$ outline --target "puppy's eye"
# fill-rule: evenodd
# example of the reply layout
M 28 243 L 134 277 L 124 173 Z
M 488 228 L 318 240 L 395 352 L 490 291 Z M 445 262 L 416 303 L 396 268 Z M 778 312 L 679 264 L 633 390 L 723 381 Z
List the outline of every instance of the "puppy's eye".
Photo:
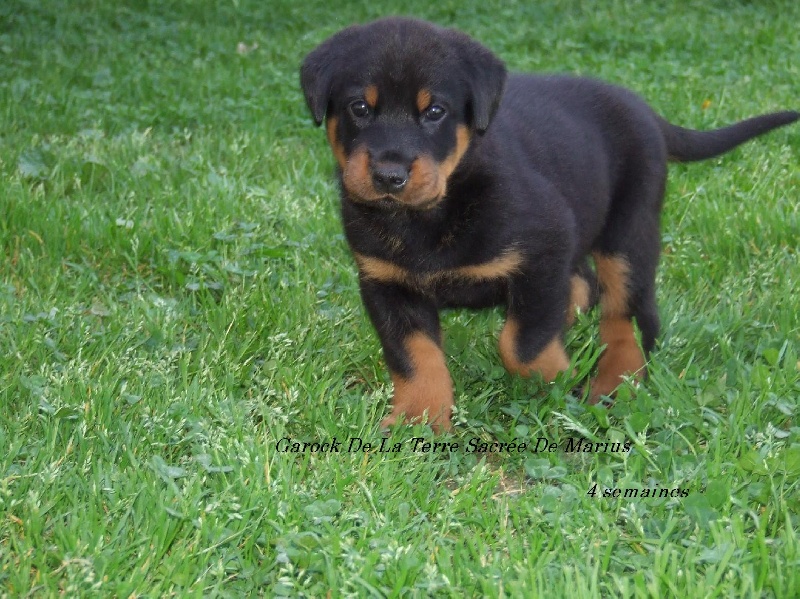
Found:
M 356 100 L 349 105 L 349 108 L 352 115 L 357 118 L 364 118 L 370 115 L 370 108 L 368 104 L 363 100 Z
M 430 122 L 436 122 L 442 119 L 446 114 L 445 108 L 437 104 L 433 104 L 424 111 L 422 115 L 424 119 Z

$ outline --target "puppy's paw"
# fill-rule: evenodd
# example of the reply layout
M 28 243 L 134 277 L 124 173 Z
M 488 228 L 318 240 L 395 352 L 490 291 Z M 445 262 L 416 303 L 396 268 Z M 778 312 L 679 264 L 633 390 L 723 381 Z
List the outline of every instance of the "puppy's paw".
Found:
M 415 424 L 426 423 L 437 433 L 447 432 L 452 429 L 451 415 L 454 404 L 451 398 L 435 400 L 430 399 L 426 401 L 420 398 L 413 402 L 403 401 L 398 401 L 399 397 L 395 396 L 392 412 L 381 423 L 381 429 L 385 430 L 399 423 L 411 425 Z

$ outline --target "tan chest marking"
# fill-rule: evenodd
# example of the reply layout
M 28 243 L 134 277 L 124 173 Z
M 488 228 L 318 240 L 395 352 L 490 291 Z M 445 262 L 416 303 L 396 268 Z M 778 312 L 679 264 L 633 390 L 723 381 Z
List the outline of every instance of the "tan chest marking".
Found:
M 368 279 L 389 283 L 397 283 L 415 287 L 424 287 L 442 281 L 464 279 L 477 282 L 505 278 L 519 271 L 523 262 L 522 254 L 517 250 L 511 250 L 494 259 L 483 263 L 424 273 L 416 273 L 393 263 L 382 259 L 356 254 L 355 257 L 362 275 Z

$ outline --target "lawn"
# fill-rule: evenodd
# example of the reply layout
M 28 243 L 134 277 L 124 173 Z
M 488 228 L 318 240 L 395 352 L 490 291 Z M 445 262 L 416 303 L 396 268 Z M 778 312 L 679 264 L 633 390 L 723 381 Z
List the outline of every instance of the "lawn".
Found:
M 360 302 L 354 267 L 341 232 L 332 159 L 322 131 L 313 126 L 299 89 L 298 64 L 317 43 L 348 24 L 402 11 L 467 31 L 495 50 L 513 70 L 561 71 L 595 76 L 633 88 L 674 123 L 707 129 L 763 112 L 800 107 L 800 2 L 750 2 L 408 1 L 389 4 L 241 0 L 6 0 L 0 4 L 0 596 L 561 596 L 800 597 L 800 266 L 800 125 L 778 130 L 716 160 L 672 167 L 664 215 L 659 299 L 663 330 L 647 382 L 635 393 L 625 387 L 613 408 L 591 408 L 577 400 L 567 380 L 547 386 L 506 376 L 495 349 L 503 311 L 445 313 L 443 326 L 458 408 L 455 434 L 436 437 L 423 427 L 400 429 L 382 443 L 379 426 L 392 390 L 379 345 Z M 582 315 L 567 340 L 578 371 L 589 372 L 598 358 L 596 315 Z M 579 440 L 626 445 L 631 451 L 564 451 Z M 286 451 L 294 444 L 335 442 L 338 451 Z M 481 453 L 493 443 L 528 443 L 524 452 Z M 450 452 L 426 443 L 459 443 Z

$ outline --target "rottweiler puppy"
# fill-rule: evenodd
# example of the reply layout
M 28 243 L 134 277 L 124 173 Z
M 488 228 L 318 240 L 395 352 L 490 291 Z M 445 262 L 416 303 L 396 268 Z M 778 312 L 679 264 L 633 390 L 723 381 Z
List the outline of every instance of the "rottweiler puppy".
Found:
M 493 53 L 463 33 L 410 18 L 388 18 L 342 30 L 308 54 L 301 68 L 301 84 L 315 123 L 326 122 L 327 136 L 338 166 L 344 232 L 357 264 L 363 302 L 381 342 L 394 387 L 392 410 L 382 425 L 426 420 L 437 430 L 450 429 L 454 390 L 443 353 L 438 313 L 441 308 L 504 305 L 508 313 L 499 340 L 499 355 L 509 373 L 552 380 L 571 365 L 562 340 L 575 308 L 589 309 L 595 289 L 599 290 L 601 357 L 589 391 L 590 402 L 613 393 L 624 377 L 644 377 L 647 354 L 653 349 L 659 326 L 655 295 L 655 278 L 660 246 L 659 221 L 669 161 L 696 161 L 716 156 L 751 138 L 798 119 L 800 114 L 788 111 L 758 116 L 718 130 L 700 132 L 671 125 L 631 91 L 595 80 L 567 76 L 510 74 Z M 634 320 L 641 333 L 641 346 L 636 342 Z

